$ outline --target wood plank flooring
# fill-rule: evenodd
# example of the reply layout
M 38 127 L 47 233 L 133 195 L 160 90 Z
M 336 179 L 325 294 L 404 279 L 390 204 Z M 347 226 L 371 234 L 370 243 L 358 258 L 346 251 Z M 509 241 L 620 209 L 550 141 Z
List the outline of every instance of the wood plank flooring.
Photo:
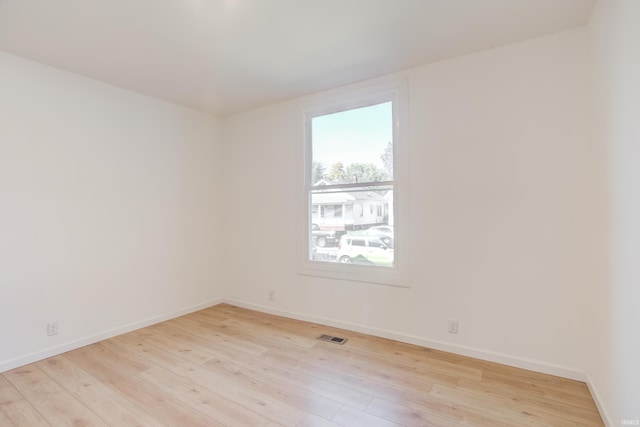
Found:
M 567 426 L 599 426 L 603 424 L 585 384 L 578 382 L 324 326 L 279 317 L 222 304 L 0 374 L 0 426 L 329 426 Z M 322 333 L 348 338 L 347 344 L 338 345 L 314 339 Z

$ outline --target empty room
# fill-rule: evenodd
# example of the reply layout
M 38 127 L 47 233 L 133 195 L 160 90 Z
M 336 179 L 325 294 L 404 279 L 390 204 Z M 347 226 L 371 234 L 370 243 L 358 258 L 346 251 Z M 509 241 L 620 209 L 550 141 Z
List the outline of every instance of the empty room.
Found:
M 0 0 L 0 426 L 640 426 L 640 1 L 634 0 L 79 0 Z

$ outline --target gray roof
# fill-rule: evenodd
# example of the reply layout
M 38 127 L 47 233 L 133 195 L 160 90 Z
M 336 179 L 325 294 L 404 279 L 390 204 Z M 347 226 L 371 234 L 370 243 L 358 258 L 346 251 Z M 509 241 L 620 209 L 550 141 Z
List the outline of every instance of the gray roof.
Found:
M 354 191 L 352 192 L 337 192 L 315 193 L 312 196 L 313 204 L 338 204 L 351 203 L 355 201 L 377 201 L 384 202 L 386 201 L 383 195 L 373 191 Z

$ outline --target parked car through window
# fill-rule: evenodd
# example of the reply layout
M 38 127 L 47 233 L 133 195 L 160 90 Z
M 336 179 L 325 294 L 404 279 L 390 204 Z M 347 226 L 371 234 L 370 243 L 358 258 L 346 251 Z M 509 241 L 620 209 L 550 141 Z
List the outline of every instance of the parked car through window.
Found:
M 392 267 L 394 262 L 394 251 L 386 245 L 380 237 L 364 235 L 348 234 L 341 237 L 336 258 L 339 263 L 352 263 L 388 267 Z

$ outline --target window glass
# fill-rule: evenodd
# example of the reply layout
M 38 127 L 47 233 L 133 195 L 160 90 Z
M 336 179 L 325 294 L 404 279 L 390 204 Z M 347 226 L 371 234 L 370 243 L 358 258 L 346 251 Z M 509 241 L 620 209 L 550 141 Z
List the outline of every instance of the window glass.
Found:
M 369 241 L 369 245 L 370 247 L 381 248 L 385 247 L 381 240 L 377 239 L 370 239 Z
M 365 241 L 361 239 L 352 239 L 351 241 L 351 245 L 354 246 L 360 246 L 364 247 L 365 245 Z
M 387 226 L 386 234 L 393 239 L 392 223 L 393 219 L 394 167 L 394 141 L 393 102 L 387 101 L 355 108 L 311 116 L 307 120 L 309 142 L 307 146 L 311 153 L 307 178 L 307 188 L 310 206 L 309 224 L 318 224 L 321 230 L 332 230 L 335 235 L 320 239 L 310 239 L 309 261 L 350 263 L 387 267 L 394 267 L 394 250 L 388 250 L 384 258 L 371 256 L 367 251 L 355 252 L 352 247 L 365 248 L 369 236 L 377 237 L 379 227 Z M 373 247 L 387 247 L 377 238 Z M 340 240 L 343 235 L 351 236 L 352 240 Z

